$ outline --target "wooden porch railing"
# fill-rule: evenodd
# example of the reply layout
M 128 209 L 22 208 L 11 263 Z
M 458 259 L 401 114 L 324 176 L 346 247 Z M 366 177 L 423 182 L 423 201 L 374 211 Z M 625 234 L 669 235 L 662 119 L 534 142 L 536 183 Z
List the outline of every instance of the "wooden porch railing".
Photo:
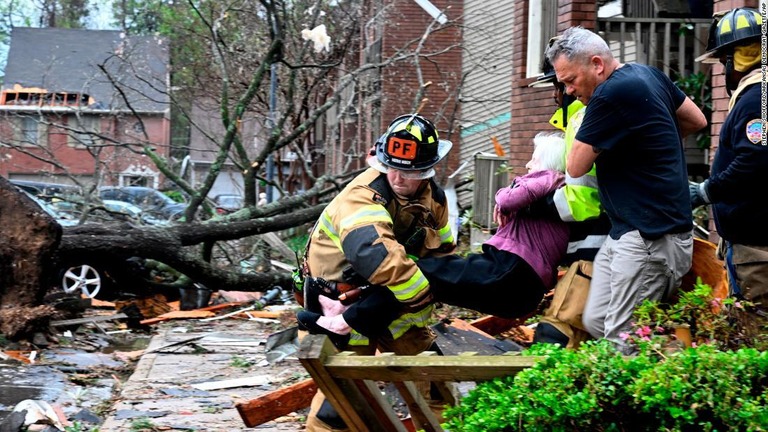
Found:
M 622 63 L 629 62 L 643 63 L 659 68 L 674 81 L 701 72 L 708 73 L 709 66 L 695 62 L 695 58 L 705 52 L 711 19 L 675 18 L 599 18 L 597 22 L 598 32 L 607 42 L 611 48 L 615 57 Z M 688 136 L 685 141 L 685 152 L 688 165 L 689 174 L 700 181 L 700 177 L 706 178 L 709 171 L 709 151 L 698 147 L 696 136 Z M 712 90 L 706 89 L 705 93 Z
M 702 65 L 693 60 L 705 51 L 711 19 L 675 18 L 671 19 L 657 18 L 598 18 L 598 31 L 608 43 L 617 58 L 622 62 L 634 62 L 647 64 L 657 67 L 673 78 L 699 72 Z M 671 75 L 674 71 L 678 76 Z

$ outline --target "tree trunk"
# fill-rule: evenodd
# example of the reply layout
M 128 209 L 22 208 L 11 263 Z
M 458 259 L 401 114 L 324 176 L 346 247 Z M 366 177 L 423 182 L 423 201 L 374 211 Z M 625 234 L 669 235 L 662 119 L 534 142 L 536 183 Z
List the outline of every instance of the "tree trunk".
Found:
M 0 176 L 0 332 L 10 339 L 39 326 L 40 317 L 50 316 L 51 310 L 37 308 L 50 284 L 50 279 L 52 258 L 61 238 L 61 227 L 31 199 L 19 191 L 5 179 Z

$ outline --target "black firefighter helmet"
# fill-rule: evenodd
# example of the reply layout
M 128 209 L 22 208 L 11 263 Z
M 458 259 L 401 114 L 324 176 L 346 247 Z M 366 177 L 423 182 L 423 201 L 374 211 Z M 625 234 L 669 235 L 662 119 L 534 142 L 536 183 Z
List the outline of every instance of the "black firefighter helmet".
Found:
M 375 147 L 375 157 L 369 158 L 369 164 L 379 171 L 385 173 L 391 168 L 411 173 L 423 179 L 433 177 L 435 173 L 433 167 L 447 155 L 453 145 L 450 141 L 439 139 L 437 130 L 432 122 L 418 114 L 414 113 L 399 116 L 392 121 L 387 130 L 377 141 Z
M 704 54 L 696 58 L 696 61 L 707 63 L 717 63 L 721 56 L 729 54 L 735 46 L 742 45 L 753 42 L 758 41 L 761 36 L 762 17 L 757 10 L 749 8 L 737 8 L 726 12 L 717 13 L 713 15 L 713 22 L 710 29 L 706 51 Z

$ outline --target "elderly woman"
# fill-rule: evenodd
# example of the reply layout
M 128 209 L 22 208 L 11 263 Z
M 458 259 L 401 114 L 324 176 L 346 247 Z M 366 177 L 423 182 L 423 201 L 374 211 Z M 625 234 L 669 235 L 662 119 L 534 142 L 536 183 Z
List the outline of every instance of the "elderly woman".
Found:
M 534 311 L 547 291 L 555 285 L 557 264 L 565 254 L 568 238 L 567 224 L 559 220 L 534 218 L 522 210 L 538 199 L 560 187 L 564 182 L 565 143 L 561 135 L 540 133 L 534 139 L 535 148 L 531 159 L 526 165 L 529 174 L 516 177 L 510 186 L 497 191 L 494 218 L 499 225 L 497 233 L 482 245 L 482 253 L 471 254 L 464 258 L 454 255 L 420 259 L 417 264 L 429 282 L 436 301 L 467 308 L 506 318 L 522 317 Z

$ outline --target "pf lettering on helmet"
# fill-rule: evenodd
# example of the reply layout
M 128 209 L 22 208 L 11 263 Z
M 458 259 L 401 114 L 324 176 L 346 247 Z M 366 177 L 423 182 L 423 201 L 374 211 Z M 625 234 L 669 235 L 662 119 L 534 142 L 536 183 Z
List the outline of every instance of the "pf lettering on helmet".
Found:
M 391 156 L 403 160 L 401 163 L 408 163 L 404 161 L 411 161 L 417 158 L 417 144 L 415 141 L 394 137 L 390 137 L 387 144 L 387 153 Z

